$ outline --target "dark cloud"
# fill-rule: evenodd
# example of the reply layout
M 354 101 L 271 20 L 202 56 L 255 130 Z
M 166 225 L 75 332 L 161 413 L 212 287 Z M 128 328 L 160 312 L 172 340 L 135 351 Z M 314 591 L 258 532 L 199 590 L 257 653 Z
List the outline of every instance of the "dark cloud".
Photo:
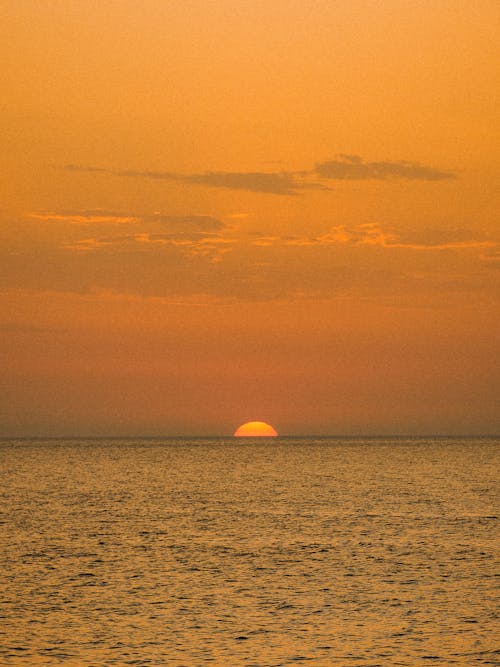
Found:
M 316 164 L 314 172 L 321 178 L 344 180 L 393 179 L 423 180 L 434 181 L 457 178 L 454 173 L 411 162 L 403 161 L 392 162 L 388 161 L 374 162 L 364 162 L 360 156 L 341 154 L 336 159 Z
M 188 183 L 256 192 L 283 195 L 297 195 L 299 191 L 308 189 L 327 190 L 327 187 L 319 183 L 299 179 L 295 174 L 287 172 L 270 173 L 260 172 L 247 173 L 215 172 L 177 178 Z
M 403 161 L 392 162 L 388 161 L 372 162 L 365 162 L 357 155 L 342 154 L 333 160 L 317 163 L 314 169 L 294 172 L 285 171 L 269 172 L 227 172 L 221 171 L 187 174 L 165 171 L 109 169 L 91 166 L 70 164 L 63 167 L 66 171 L 97 173 L 101 173 L 124 177 L 171 181 L 185 184 L 279 195 L 297 195 L 306 190 L 329 190 L 330 188 L 317 179 L 358 180 L 379 179 L 377 180 L 398 179 L 436 181 L 457 178 L 454 173 L 411 162 Z
M 209 172 L 198 174 L 181 174 L 172 172 L 121 170 L 106 169 L 79 165 L 67 165 L 62 168 L 71 171 L 108 173 L 116 176 L 173 181 L 181 183 L 262 193 L 282 195 L 297 195 L 303 190 L 329 190 L 327 186 L 304 178 L 307 172 L 296 173 L 290 172 Z

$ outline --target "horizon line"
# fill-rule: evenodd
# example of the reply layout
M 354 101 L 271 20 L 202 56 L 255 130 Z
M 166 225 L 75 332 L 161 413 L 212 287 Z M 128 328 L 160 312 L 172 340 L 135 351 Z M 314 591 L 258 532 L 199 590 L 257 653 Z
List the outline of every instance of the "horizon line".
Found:
M 232 434 L 197 435 L 189 434 L 163 435 L 110 435 L 86 435 L 82 434 L 60 435 L 12 435 L 0 436 L 0 442 L 11 440 L 131 440 L 135 439 L 148 440 L 200 439 L 221 439 L 241 441 L 260 439 L 266 440 L 287 439 L 325 439 L 329 438 L 342 439 L 359 439 L 370 438 L 374 439 L 391 438 L 418 438 L 422 439 L 429 438 L 500 438 L 500 433 L 429 433 L 425 434 L 405 433 L 399 434 L 395 433 L 389 434 L 361 434 L 280 434 L 272 436 L 237 437 Z

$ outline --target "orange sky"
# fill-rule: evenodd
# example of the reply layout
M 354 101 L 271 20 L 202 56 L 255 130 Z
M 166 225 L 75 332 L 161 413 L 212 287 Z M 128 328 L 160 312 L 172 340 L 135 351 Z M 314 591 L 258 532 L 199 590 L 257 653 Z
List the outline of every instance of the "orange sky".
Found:
M 498 86 L 500 6 L 496 1 L 253 0 L 113 1 L 59 0 L 48 3 L 25 0 L 4 7 L 0 51 L 2 63 L 0 217 L 0 435 L 119 435 L 229 434 L 249 419 L 270 422 L 280 434 L 493 433 L 500 431 L 499 297 L 500 275 Z

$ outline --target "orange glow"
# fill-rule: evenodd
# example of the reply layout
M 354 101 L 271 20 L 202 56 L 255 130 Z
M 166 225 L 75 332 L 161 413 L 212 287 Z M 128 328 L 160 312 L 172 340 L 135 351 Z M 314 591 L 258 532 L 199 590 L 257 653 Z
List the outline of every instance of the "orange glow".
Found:
M 235 431 L 234 436 L 237 437 L 276 437 L 278 434 L 276 430 L 270 425 L 264 422 L 258 421 L 251 421 L 253 422 L 248 422 L 242 425 Z
M 499 2 L 302 1 L 242 2 L 193 0 L 189 2 L 42 2 L 3 2 L 0 53 L 2 68 L 2 123 L 0 231 L 0 274 L 1 436 L 208 436 L 226 433 L 243 416 L 272 418 L 289 435 L 496 434 L 500 429 L 497 397 L 500 393 L 500 241 L 497 137 Z

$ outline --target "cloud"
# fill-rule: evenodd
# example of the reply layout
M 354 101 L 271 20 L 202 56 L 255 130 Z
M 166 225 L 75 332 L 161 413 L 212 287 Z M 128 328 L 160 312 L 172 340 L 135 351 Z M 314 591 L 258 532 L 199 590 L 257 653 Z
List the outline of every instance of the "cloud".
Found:
M 322 178 L 344 180 L 362 180 L 375 179 L 379 180 L 398 179 L 436 181 L 456 178 L 456 175 L 452 172 L 442 170 L 412 162 L 402 161 L 392 162 L 388 161 L 374 162 L 364 162 L 360 156 L 341 154 L 334 160 L 317 163 L 314 170 L 315 174 Z
M 389 249 L 405 249 L 421 251 L 450 250 L 495 247 L 499 243 L 488 238 L 482 233 L 464 229 L 441 229 L 397 230 L 393 228 L 385 229 L 381 226 L 376 224 L 367 224 L 358 226 L 353 233 L 353 237 L 356 243 L 371 245 L 377 245 Z
M 181 216 L 165 215 L 159 212 L 145 215 L 140 215 L 102 209 L 76 209 L 72 210 L 50 211 L 36 211 L 28 214 L 30 218 L 46 221 L 62 222 L 72 224 L 86 224 L 90 225 L 113 224 L 153 225 L 163 227 L 176 234 L 197 233 L 211 233 L 218 232 L 226 227 L 225 223 L 214 217 L 207 215 L 197 215 Z
M 136 217 L 116 211 L 101 209 L 76 209 L 74 210 L 48 211 L 36 211 L 28 214 L 30 218 L 46 221 L 64 222 L 71 224 L 90 224 L 101 223 L 118 224 L 135 222 Z
M 181 300 L 202 297 L 253 301 L 326 298 L 355 295 L 369 298 L 384 295 L 444 292 L 458 290 L 491 294 L 498 291 L 499 272 L 493 259 L 500 244 L 478 231 L 462 229 L 412 229 L 379 224 L 335 225 L 328 231 L 313 235 L 282 235 L 266 233 L 264 228 L 256 235 L 208 215 L 170 216 L 160 212 L 139 215 L 120 211 L 105 211 L 132 221 L 118 225 L 100 221 L 104 210 L 46 212 L 37 217 L 14 220 L 0 228 L 0 281 L 5 289 L 47 290 L 85 294 L 102 291 Z M 89 218 L 87 225 L 68 224 L 74 219 Z M 449 249 L 444 262 L 436 252 Z M 490 261 L 481 261 L 483 253 L 488 255 Z
M 296 173 L 283 171 L 279 172 L 208 172 L 197 174 L 182 174 L 170 172 L 152 171 L 115 170 L 77 165 L 67 165 L 62 168 L 69 171 L 108 173 L 117 176 L 172 181 L 187 184 L 246 191 L 257 193 L 263 193 L 281 195 L 296 195 L 305 190 L 328 190 L 328 186 L 305 177 L 309 172 Z
M 293 171 L 255 172 L 210 171 L 202 173 L 185 174 L 168 171 L 112 169 L 85 165 L 69 164 L 62 167 L 65 171 L 107 174 L 122 177 L 162 180 L 184 184 L 268 194 L 293 196 L 308 190 L 326 191 L 331 190 L 322 180 L 365 180 L 374 179 L 381 180 L 396 179 L 438 181 L 457 178 L 455 173 L 408 161 L 389 161 L 365 162 L 358 155 L 340 154 L 336 159 L 317 163 L 312 170 Z
M 389 249 L 402 249 L 428 251 L 450 249 L 492 248 L 499 246 L 498 242 L 472 230 L 456 229 L 449 230 L 441 229 L 405 230 L 387 229 L 377 224 L 369 223 L 350 227 L 342 225 L 333 226 L 327 233 L 315 236 L 306 236 L 258 237 L 252 243 L 257 246 L 283 245 L 303 247 L 310 246 L 333 246 L 338 245 L 363 246 L 377 246 Z
M 255 192 L 276 194 L 283 195 L 297 195 L 300 190 L 312 189 L 317 190 L 327 190 L 327 187 L 319 183 L 299 179 L 296 175 L 288 172 L 270 173 L 259 172 L 249 173 L 212 172 L 204 174 L 178 178 L 188 184 L 189 183 Z
M 221 256 L 230 250 L 236 240 L 222 237 L 216 234 L 208 234 L 204 232 L 179 234 L 172 233 L 166 234 L 153 234 L 145 232 L 135 234 L 119 236 L 91 237 L 65 243 L 62 247 L 68 250 L 85 251 L 94 251 L 105 250 L 114 253 L 124 252 L 128 253 L 143 252 L 153 248 L 163 246 L 170 246 L 178 248 L 186 256 L 202 255 L 207 257 L 212 261 L 219 261 Z
M 62 249 L 87 253 L 92 252 L 121 253 L 140 252 L 144 254 L 148 247 L 157 246 L 177 246 L 187 255 L 202 254 L 215 261 L 228 250 L 232 240 L 225 236 L 230 228 L 220 220 L 210 215 L 188 215 L 182 216 L 166 215 L 160 212 L 144 215 L 137 215 L 116 211 L 105 211 L 100 209 L 82 210 L 71 210 L 29 213 L 31 219 L 52 224 L 45 230 L 53 235 L 54 241 L 59 238 L 59 245 Z M 83 224 L 88 235 L 82 238 L 81 228 Z M 120 223 L 120 234 L 115 233 L 116 223 Z

